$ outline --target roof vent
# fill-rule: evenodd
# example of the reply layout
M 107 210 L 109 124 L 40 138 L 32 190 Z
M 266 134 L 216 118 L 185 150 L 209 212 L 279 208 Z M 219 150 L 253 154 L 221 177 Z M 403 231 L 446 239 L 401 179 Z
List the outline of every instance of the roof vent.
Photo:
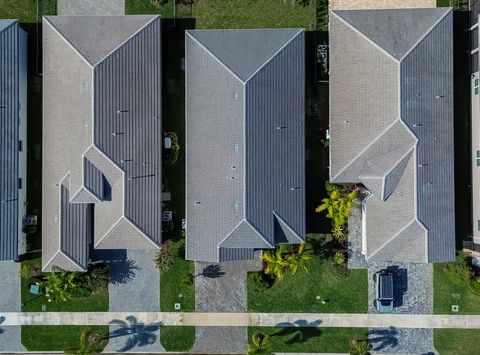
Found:
M 444 95 L 439 95 L 435 96 L 435 100 L 436 99 L 444 98 Z
M 288 127 L 284 126 L 277 126 L 276 129 L 278 130 L 285 129 Z
M 424 164 L 418 164 L 418 167 L 426 167 L 429 165 L 426 163 L 422 163 Z
M 345 120 L 344 123 L 347 124 L 350 122 L 347 120 Z
M 119 110 L 116 112 L 120 114 L 121 113 L 128 113 L 129 111 L 130 110 L 122 109 L 120 110 Z
M 290 187 L 290 190 L 295 191 L 295 190 L 299 190 L 302 188 L 299 186 L 295 186 L 297 187 Z
M 236 143 L 234 145 L 234 151 L 237 152 L 239 151 L 239 145 L 240 144 Z
M 234 170 L 236 169 L 236 166 L 231 166 L 231 169 Z
M 195 201 L 194 203 L 195 205 L 199 205 L 202 203 L 199 201 Z
M 227 179 L 230 179 L 232 180 L 236 177 L 232 176 L 227 176 Z
M 0 106 L 0 109 L 5 109 L 7 107 L 5 106 Z
M 122 163 L 133 161 L 133 159 L 122 159 L 121 162 Z
M 125 133 L 123 132 L 113 132 L 112 134 L 113 136 L 122 135 Z
M 136 176 L 129 177 L 129 181 L 131 181 L 137 179 L 150 177 L 154 177 L 156 175 L 154 174 L 148 174 L 150 175 Z
M 422 127 L 422 124 L 420 123 L 416 123 L 418 124 L 413 124 L 413 127 Z

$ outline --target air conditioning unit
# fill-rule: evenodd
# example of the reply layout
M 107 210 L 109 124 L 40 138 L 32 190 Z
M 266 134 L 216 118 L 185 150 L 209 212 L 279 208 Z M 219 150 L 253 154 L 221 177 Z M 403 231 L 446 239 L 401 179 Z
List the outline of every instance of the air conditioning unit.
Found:
M 26 215 L 24 218 L 23 222 L 24 226 L 36 226 L 38 223 L 38 216 L 36 215 Z

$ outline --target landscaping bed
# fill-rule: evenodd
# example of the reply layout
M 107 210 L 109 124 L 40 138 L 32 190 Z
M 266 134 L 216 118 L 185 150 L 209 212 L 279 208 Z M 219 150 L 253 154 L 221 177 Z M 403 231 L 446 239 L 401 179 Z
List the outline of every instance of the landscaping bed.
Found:
M 368 285 L 367 278 L 367 270 L 347 270 L 342 266 L 338 267 L 334 259 L 338 243 L 324 235 L 310 234 L 307 238 L 305 253 L 311 256 L 308 266 L 308 273 L 300 269 L 296 274 L 286 273 L 282 280 L 277 280 L 268 288 L 262 290 L 258 288 L 251 275 L 248 280 L 248 310 L 252 312 L 308 312 L 331 313 L 366 313 L 368 301 L 367 289 Z
M 348 352 L 350 340 L 356 336 L 359 340 L 367 339 L 368 329 L 364 328 L 301 328 L 297 327 L 293 328 L 273 327 L 249 327 L 248 332 L 249 343 L 252 344 L 252 338 L 255 333 L 263 333 L 269 336 L 272 352 L 279 352 L 308 353 L 344 353 Z
M 108 286 L 108 279 L 104 279 L 94 286 L 96 290 L 90 294 L 85 290 L 76 289 L 72 297 L 66 301 L 49 301 L 44 291 L 41 295 L 30 294 L 29 284 L 32 282 L 32 271 L 35 275 L 41 268 L 41 259 L 38 258 L 22 262 L 21 289 L 22 312 L 36 312 L 43 311 L 56 312 L 60 311 L 65 312 L 108 311 L 109 307 Z M 46 274 L 42 273 L 39 277 Z M 43 305 L 45 309 L 41 309 Z M 79 295 L 84 294 L 84 296 Z

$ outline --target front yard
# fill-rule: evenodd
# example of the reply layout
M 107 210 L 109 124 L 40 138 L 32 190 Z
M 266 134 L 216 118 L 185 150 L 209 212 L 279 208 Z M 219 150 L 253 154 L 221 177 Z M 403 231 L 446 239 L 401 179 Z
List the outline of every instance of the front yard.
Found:
M 248 283 L 248 310 L 252 312 L 307 312 L 330 313 L 366 313 L 368 300 L 367 289 L 367 270 L 350 270 L 346 276 L 335 267 L 332 257 L 333 253 L 332 242 L 327 242 L 324 235 L 310 234 L 307 240 L 305 251 L 313 257 L 309 265 L 309 272 L 299 271 L 295 274 L 287 273 L 282 281 L 277 281 L 268 289 L 259 291 L 254 288 L 250 279 Z
M 361 340 L 367 339 L 368 328 L 301 328 L 297 327 L 293 328 L 273 327 L 249 327 L 248 334 L 248 338 L 251 345 L 252 337 L 255 333 L 262 333 L 269 335 L 273 353 L 274 352 L 307 353 L 347 353 L 350 339 L 356 337 Z
M 480 330 L 476 329 L 434 329 L 434 344 L 440 355 L 471 355 L 479 353 L 480 335 Z

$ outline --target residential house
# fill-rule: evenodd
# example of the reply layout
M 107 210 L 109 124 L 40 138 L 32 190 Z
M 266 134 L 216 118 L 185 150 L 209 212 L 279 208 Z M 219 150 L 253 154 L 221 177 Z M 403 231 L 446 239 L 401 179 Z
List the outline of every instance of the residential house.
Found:
M 453 260 L 455 256 L 454 144 L 453 139 L 453 61 L 452 10 L 448 8 L 424 9 L 357 10 L 333 11 L 330 18 L 330 176 L 332 183 L 362 183 L 370 193 L 362 204 L 362 251 L 369 261 L 440 262 Z
M 23 230 L 23 219 L 26 213 L 26 166 L 27 120 L 26 116 L 27 108 L 27 33 L 21 29 L 16 20 L 0 20 L 0 260 L 14 260 L 26 251 L 26 242 Z
M 186 32 L 186 175 L 187 259 L 212 262 L 247 260 L 253 258 L 255 249 L 273 248 L 276 243 L 302 243 L 305 239 L 305 78 L 304 33 L 303 29 L 260 29 L 256 30 L 194 30 Z
M 161 25 L 158 15 L 142 16 L 49 16 L 43 18 L 43 151 L 42 268 L 47 271 L 55 266 L 66 270 L 81 271 L 86 269 L 95 249 L 135 249 L 158 248 L 161 238 L 161 192 L 162 188 L 161 169 L 162 138 L 161 55 Z

